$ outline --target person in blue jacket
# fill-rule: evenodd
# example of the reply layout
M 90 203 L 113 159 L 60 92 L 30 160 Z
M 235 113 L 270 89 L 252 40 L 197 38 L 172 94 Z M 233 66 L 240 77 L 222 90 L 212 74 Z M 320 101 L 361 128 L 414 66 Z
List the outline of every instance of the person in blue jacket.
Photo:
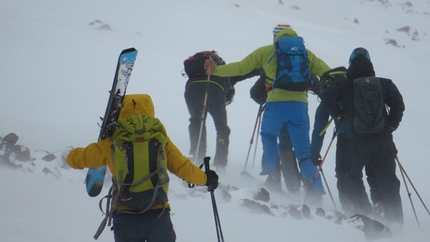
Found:
M 343 211 L 349 211 L 351 206 L 349 204 L 346 198 L 345 175 L 345 170 L 348 141 L 346 135 L 346 123 L 335 119 L 335 130 L 332 139 L 334 139 L 337 135 L 335 166 L 335 170 L 337 181 L 337 187 L 339 195 L 339 198 Z M 310 148 L 311 160 L 315 165 L 320 166 L 322 161 L 321 158 L 321 150 L 323 145 L 323 141 L 326 133 L 327 126 L 331 123 L 330 118 L 330 114 L 325 110 L 321 104 L 317 108 L 315 114 L 314 125 L 311 137 L 311 146 Z M 319 82 L 321 87 L 319 91 L 314 93 L 321 97 L 322 92 L 335 81 L 346 78 L 347 69 L 342 66 L 340 67 L 334 68 L 324 73 L 321 77 Z

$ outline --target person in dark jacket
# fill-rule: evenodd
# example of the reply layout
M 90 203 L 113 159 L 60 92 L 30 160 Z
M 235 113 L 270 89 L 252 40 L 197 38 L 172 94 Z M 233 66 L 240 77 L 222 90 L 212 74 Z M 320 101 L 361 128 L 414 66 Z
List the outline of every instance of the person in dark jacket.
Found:
M 225 65 L 224 60 L 213 51 L 203 51 L 197 53 L 192 57 L 188 58 L 184 63 L 185 67 L 185 71 L 189 79 L 186 83 L 184 96 L 190 116 L 189 132 L 190 138 L 190 155 L 192 155 L 194 163 L 202 163 L 203 159 L 206 155 L 207 145 L 206 140 L 206 118 L 208 113 L 212 116 L 216 131 L 216 149 L 213 164 L 217 170 L 224 170 L 228 162 L 229 142 L 230 130 L 227 120 L 227 116 L 226 105 L 230 104 L 233 100 L 234 90 L 234 85 L 240 81 L 256 75 L 254 71 L 242 76 L 224 77 L 210 76 L 209 80 L 198 58 L 206 59 L 213 54 L 213 58 L 217 65 Z M 205 109 L 204 119 L 202 123 L 202 117 L 203 109 Z M 196 61 L 195 65 L 192 61 Z M 197 143 L 200 139 L 200 144 Z
M 215 156 L 213 160 L 214 166 L 223 168 L 227 165 L 230 129 L 227 123 L 226 100 L 225 87 L 229 85 L 227 78 L 213 77 L 208 81 L 207 75 L 203 72 L 196 71 L 187 63 L 191 63 L 199 58 L 207 58 L 211 55 L 211 51 L 204 51 L 198 53 L 184 61 L 185 71 L 189 79 L 186 83 L 184 96 L 190 116 L 189 132 L 190 138 L 190 155 L 192 155 L 194 163 L 202 163 L 205 156 L 207 147 L 206 142 L 206 118 L 208 113 L 212 116 L 217 134 L 216 141 L 216 149 Z M 217 55 L 213 57 L 219 66 L 225 64 L 224 60 Z M 202 122 L 202 115 L 204 109 L 204 119 Z
M 325 90 L 322 95 L 322 103 L 325 109 L 334 117 L 344 119 L 347 124 L 347 138 L 349 143 L 345 169 L 346 169 L 345 185 L 348 189 L 348 197 L 356 213 L 373 214 L 373 207 L 377 212 L 383 210 L 385 218 L 389 223 L 403 224 L 403 215 L 401 199 L 399 192 L 400 188 L 400 182 L 396 176 L 396 166 L 395 159 L 397 154 L 397 150 L 393 140 L 392 132 L 397 129 L 402 118 L 405 107 L 402 96 L 394 83 L 389 79 L 378 77 L 382 91 L 382 98 L 383 104 L 389 108 L 389 113 L 385 107 L 382 111 L 384 126 L 383 130 L 375 133 L 367 134 L 358 133 L 355 128 L 355 124 L 354 120 L 356 109 L 354 106 L 354 95 L 353 80 L 360 77 L 375 77 L 375 72 L 370 57 L 369 52 L 365 49 L 360 47 L 353 50 L 350 59 L 350 64 L 347 74 L 347 78 L 336 82 Z M 364 166 L 370 188 L 371 197 L 374 207 L 369 202 L 362 179 L 362 172 Z M 338 106 L 340 101 L 342 109 Z

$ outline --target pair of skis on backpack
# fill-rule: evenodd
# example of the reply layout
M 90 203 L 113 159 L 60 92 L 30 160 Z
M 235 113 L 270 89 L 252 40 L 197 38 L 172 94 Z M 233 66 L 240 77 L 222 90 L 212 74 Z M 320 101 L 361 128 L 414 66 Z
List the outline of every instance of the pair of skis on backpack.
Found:
M 100 119 L 102 123 L 98 140 L 102 140 L 112 135 L 116 128 L 119 116 L 129 80 L 135 61 L 138 51 L 134 48 L 130 48 L 128 49 L 124 49 L 120 54 L 118 60 L 114 79 L 104 117 Z M 89 196 L 94 197 L 99 195 L 103 187 L 107 166 L 105 165 L 101 167 L 93 168 L 89 168 L 85 179 L 86 189 Z

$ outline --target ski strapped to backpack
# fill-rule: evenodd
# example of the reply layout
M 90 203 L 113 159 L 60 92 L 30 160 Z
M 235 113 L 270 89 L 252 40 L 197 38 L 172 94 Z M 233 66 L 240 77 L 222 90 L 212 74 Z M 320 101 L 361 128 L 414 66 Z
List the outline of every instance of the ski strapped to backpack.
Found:
M 102 123 L 100 126 L 100 131 L 98 140 L 101 140 L 112 135 L 117 126 L 117 121 L 119 117 L 130 76 L 135 62 L 138 51 L 134 48 L 129 48 L 121 51 L 117 63 L 114 80 L 110 92 L 109 98 L 104 117 L 101 119 Z M 89 168 L 85 180 L 86 190 L 89 196 L 94 197 L 99 195 L 102 190 L 105 178 L 106 169 L 106 165 L 99 167 Z
M 138 214 L 143 213 L 159 204 L 164 204 L 168 202 L 167 192 L 168 188 L 169 178 L 167 170 L 167 156 L 165 148 L 168 138 L 164 127 L 158 119 L 141 114 L 136 114 L 118 121 L 119 126 L 114 133 L 113 137 L 112 154 L 115 177 L 113 186 L 107 196 L 106 217 L 102 222 L 94 237 L 96 240 L 103 230 L 108 220 L 110 225 L 110 220 L 114 212 Z M 100 209 L 102 202 L 103 198 L 100 202 Z M 112 200 L 112 207 L 109 206 Z
M 354 108 L 354 129 L 357 133 L 362 134 L 372 134 L 377 133 L 383 130 L 384 126 L 384 122 L 383 111 L 385 107 L 383 99 L 383 91 L 381 86 L 380 81 L 377 77 L 361 77 L 353 80 L 353 89 L 354 94 L 353 98 Z
M 293 91 L 304 91 L 309 89 L 313 83 L 309 69 L 310 63 L 308 57 L 307 50 L 304 44 L 303 38 L 298 36 L 294 37 L 283 36 L 276 41 L 275 46 L 276 50 L 272 57 L 269 59 L 268 64 L 272 61 L 275 56 L 277 57 L 277 65 L 276 78 L 273 80 L 272 89 L 277 88 Z

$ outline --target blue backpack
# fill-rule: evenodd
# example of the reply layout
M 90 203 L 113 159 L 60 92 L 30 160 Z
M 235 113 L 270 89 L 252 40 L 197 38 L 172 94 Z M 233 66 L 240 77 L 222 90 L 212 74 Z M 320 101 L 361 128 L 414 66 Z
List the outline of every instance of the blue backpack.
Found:
M 273 56 L 269 59 L 268 64 L 277 55 L 277 73 L 276 77 L 273 81 L 272 89 L 277 88 L 293 91 L 304 91 L 309 89 L 314 84 L 310 74 L 309 69 L 310 64 L 308 58 L 307 51 L 302 38 L 300 37 L 291 37 L 283 36 L 275 42 L 276 51 Z

